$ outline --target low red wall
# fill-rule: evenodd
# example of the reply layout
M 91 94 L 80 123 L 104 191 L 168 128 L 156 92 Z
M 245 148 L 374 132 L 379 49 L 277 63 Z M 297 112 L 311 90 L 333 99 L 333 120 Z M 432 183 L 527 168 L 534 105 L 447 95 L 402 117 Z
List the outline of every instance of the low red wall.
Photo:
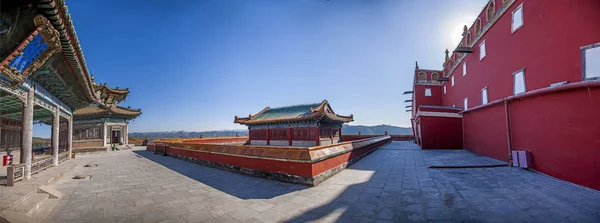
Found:
M 600 121 L 596 120 L 600 106 L 600 88 L 589 87 L 524 98 L 510 102 L 509 107 L 512 150 L 531 150 L 534 170 L 574 183 L 595 189 L 600 191 Z M 505 110 L 504 103 L 463 114 L 465 122 L 465 146 L 468 150 L 498 159 L 506 161 L 508 156 Z
M 341 135 L 341 141 L 344 142 L 353 141 L 357 140 L 370 138 L 377 137 L 386 136 L 384 135 Z M 412 139 L 414 137 L 411 135 L 388 135 L 390 136 L 392 141 L 408 141 Z
M 313 177 L 339 166 L 353 159 L 357 158 L 370 152 L 377 148 L 390 142 L 392 138 L 389 138 L 333 157 L 324 158 L 323 160 L 314 162 L 298 162 L 277 160 L 243 156 L 226 155 L 174 147 L 167 147 L 167 154 L 190 157 L 211 162 L 252 169 L 278 173 L 283 173 L 305 177 Z M 155 145 L 151 144 L 147 146 L 147 150 L 154 151 Z M 239 148 L 244 148 L 240 146 Z
M 462 118 L 429 116 L 420 116 L 419 121 L 421 129 L 421 149 L 463 149 L 462 138 Z
M 508 148 L 506 124 L 504 104 L 499 104 L 491 107 L 484 108 L 480 110 L 463 114 L 464 126 L 464 148 L 473 152 L 500 160 L 504 161 L 508 161 Z
M 272 172 L 283 172 L 299 176 L 312 177 L 311 167 L 311 163 L 292 162 L 264 159 L 244 157 L 227 155 L 216 154 L 177 148 L 167 148 L 167 154 L 177 154 L 182 156 L 191 157 L 203 160 L 240 167 L 261 170 Z
M 510 105 L 511 130 L 514 150 L 531 150 L 535 170 L 585 186 L 600 190 L 600 123 L 597 119 L 600 111 L 600 88 L 592 89 L 587 88 L 578 90 L 537 97 L 528 100 L 516 101 Z
M 319 162 L 313 163 L 311 167 L 312 169 L 312 176 L 315 176 L 338 166 L 353 159 L 357 158 L 370 152 L 377 148 L 386 144 L 392 140 L 385 140 L 380 142 L 369 145 L 362 148 L 327 159 Z
M 183 141 L 183 143 L 188 144 L 205 144 L 224 143 L 228 143 L 245 142 L 249 139 L 247 138 L 234 138 L 218 139 L 219 138 L 215 139 L 197 140 L 187 141 Z

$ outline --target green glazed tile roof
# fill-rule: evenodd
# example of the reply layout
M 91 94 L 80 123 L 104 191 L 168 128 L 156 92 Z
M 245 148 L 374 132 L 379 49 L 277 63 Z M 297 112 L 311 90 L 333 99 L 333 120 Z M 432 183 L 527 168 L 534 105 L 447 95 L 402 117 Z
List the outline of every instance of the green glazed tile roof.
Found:
M 325 119 L 336 122 L 344 123 L 353 121 L 353 116 L 343 116 L 335 114 L 331 109 L 327 100 L 324 100 L 320 103 L 304 104 L 273 108 L 267 107 L 255 115 L 250 115 L 247 117 L 237 117 L 236 115 L 233 122 L 245 125 L 253 125 L 269 123 L 288 122 L 292 122 L 315 119 L 318 120 Z
M 310 115 L 311 108 L 314 109 L 318 107 L 322 103 L 313 103 L 309 104 L 305 104 L 288 106 L 275 108 L 270 108 L 266 110 L 261 114 L 251 119 L 255 120 L 268 119 L 285 118 L 304 117 Z

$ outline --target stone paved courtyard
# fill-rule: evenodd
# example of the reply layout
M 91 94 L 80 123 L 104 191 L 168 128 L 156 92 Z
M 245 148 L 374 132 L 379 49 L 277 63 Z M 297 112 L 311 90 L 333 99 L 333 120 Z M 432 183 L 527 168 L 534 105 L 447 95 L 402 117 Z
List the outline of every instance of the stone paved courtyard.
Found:
M 46 221 L 51 222 L 307 222 L 554 222 L 600 222 L 600 192 L 580 188 L 525 170 L 509 167 L 457 169 L 434 169 L 426 167 L 434 165 L 496 164 L 500 162 L 464 151 L 424 151 L 407 142 L 393 142 L 380 149 L 318 186 L 310 187 L 262 179 L 214 169 L 168 157 L 159 156 L 144 150 L 123 151 L 79 156 L 75 161 L 79 163 L 72 174 L 92 175 L 90 180 L 75 180 L 65 176 L 55 187 L 65 195 Z M 82 167 L 86 164 L 98 164 L 98 167 Z

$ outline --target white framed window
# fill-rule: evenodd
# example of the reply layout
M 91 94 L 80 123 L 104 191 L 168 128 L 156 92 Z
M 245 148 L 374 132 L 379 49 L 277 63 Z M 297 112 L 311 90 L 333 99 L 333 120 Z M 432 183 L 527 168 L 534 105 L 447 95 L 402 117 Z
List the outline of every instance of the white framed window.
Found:
M 590 79 L 600 79 L 600 43 L 596 43 L 588 46 L 581 47 L 582 52 L 583 72 L 583 80 Z
M 432 96 L 431 88 L 425 88 L 425 96 L 429 96 L 428 97 Z
M 485 40 L 483 41 L 482 42 L 479 47 L 480 56 L 480 60 L 483 60 L 481 59 L 485 58 L 486 54 L 486 49 Z
M 446 85 L 444 85 L 443 88 L 443 93 L 446 94 Z
M 488 102 L 488 96 L 487 87 L 486 87 L 482 89 L 481 92 L 482 100 L 482 104 L 487 104 Z
M 468 98 L 464 98 L 463 103 L 463 110 L 467 110 L 468 108 Z
M 526 92 L 526 85 L 524 75 L 524 69 L 522 69 L 518 71 L 514 73 L 513 72 L 514 79 L 514 83 L 513 81 L 514 87 L 514 92 L 513 90 L 514 95 Z
M 451 76 L 451 85 L 453 88 L 454 84 L 454 76 Z
M 524 24 L 523 17 L 523 4 L 521 3 L 512 13 L 512 20 L 511 27 L 512 33 L 513 33 L 519 29 Z
M 464 77 L 467 73 L 467 67 L 466 60 L 463 64 L 463 75 Z

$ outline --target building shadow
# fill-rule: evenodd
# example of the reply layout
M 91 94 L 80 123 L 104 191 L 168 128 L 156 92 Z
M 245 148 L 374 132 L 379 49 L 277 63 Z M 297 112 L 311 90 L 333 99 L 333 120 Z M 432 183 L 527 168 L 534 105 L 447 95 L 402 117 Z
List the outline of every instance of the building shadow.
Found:
M 432 165 L 482 165 L 502 162 L 474 154 L 467 151 L 451 150 L 430 151 L 422 150 L 407 142 L 393 142 L 375 151 L 319 185 L 312 187 L 270 180 L 212 168 L 143 150 L 134 151 L 139 157 L 148 159 L 183 175 L 240 199 L 270 199 L 282 196 L 289 200 L 277 205 L 271 210 L 287 216 L 285 222 L 557 222 L 551 219 L 561 219 L 565 222 L 597 222 L 600 216 L 597 212 L 600 199 L 599 195 L 539 175 L 530 171 L 509 167 L 485 168 L 451 168 L 447 169 L 427 168 Z
M 435 150 L 431 151 L 415 149 L 407 143 L 390 143 L 316 187 L 325 187 L 324 193 L 331 189 L 346 187 L 341 193 L 323 201 L 321 205 L 309 208 L 293 215 L 287 222 L 599 222 L 600 215 L 597 211 L 600 206 L 600 193 L 594 192 L 534 173 L 534 172 L 512 167 L 439 169 L 428 167 L 434 165 L 461 166 L 466 165 L 471 166 L 504 164 L 505 162 L 485 157 L 463 150 Z M 370 176 L 359 181 L 350 181 L 353 176 L 359 176 L 368 172 Z
M 309 186 L 288 183 L 250 176 L 213 168 L 167 156 L 163 156 L 159 154 L 155 154 L 151 151 L 143 150 L 134 150 L 133 152 L 139 156 L 159 164 L 187 177 L 192 179 L 235 197 L 242 199 L 269 199 L 308 188 Z

